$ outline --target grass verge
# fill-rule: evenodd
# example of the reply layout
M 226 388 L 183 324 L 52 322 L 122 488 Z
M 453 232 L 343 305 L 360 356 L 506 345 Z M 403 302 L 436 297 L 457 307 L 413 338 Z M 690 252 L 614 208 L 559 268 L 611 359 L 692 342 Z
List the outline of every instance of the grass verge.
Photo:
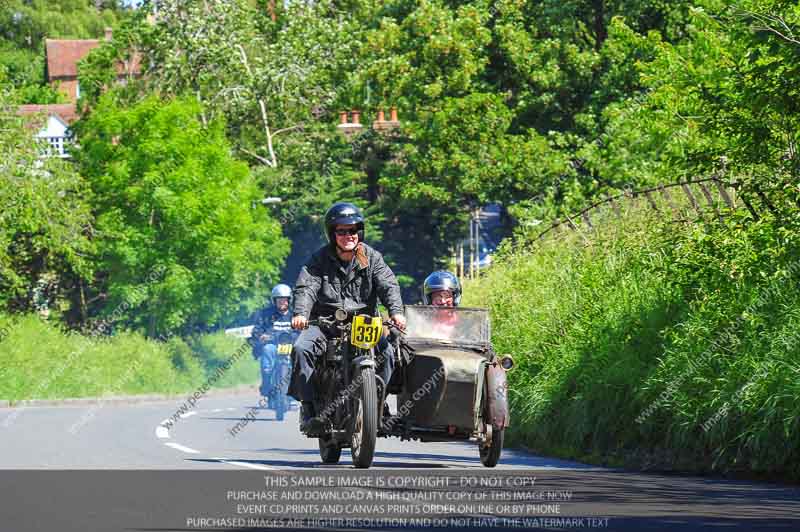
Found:
M 0 316 L 0 387 L 0 398 L 7 400 L 76 398 L 158 393 L 173 394 L 190 392 L 200 385 L 229 357 L 234 354 L 244 340 L 225 336 L 222 332 L 185 340 L 173 338 L 166 342 L 151 341 L 135 333 L 122 333 L 109 338 L 91 338 L 64 330 L 33 315 L 19 316 Z M 259 374 L 258 364 L 248 355 L 240 358 L 215 384 L 215 389 L 258 382 Z
M 529 249 L 508 250 L 482 278 L 465 286 L 465 304 L 490 305 L 493 322 L 493 341 L 498 352 L 514 354 L 518 366 L 511 374 L 512 441 L 555 456 L 650 469 L 702 472 L 734 472 L 792 481 L 800 480 L 800 254 L 798 221 L 762 219 L 758 224 L 736 216 L 708 224 L 677 224 L 657 219 L 654 214 L 638 213 L 624 220 L 606 223 L 591 235 L 571 233 Z

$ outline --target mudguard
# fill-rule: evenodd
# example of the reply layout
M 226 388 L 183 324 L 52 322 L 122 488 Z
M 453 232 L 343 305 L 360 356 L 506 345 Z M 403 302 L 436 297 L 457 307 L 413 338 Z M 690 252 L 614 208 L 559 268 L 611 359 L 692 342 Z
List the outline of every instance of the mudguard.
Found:
M 507 380 L 505 370 L 497 364 L 490 364 L 486 371 L 487 409 L 488 421 L 492 426 L 494 430 L 499 430 L 509 426 L 510 421 L 507 398 Z
M 362 355 L 352 360 L 351 363 L 354 367 L 358 368 L 367 367 L 371 367 L 375 368 L 376 364 L 374 359 L 366 355 Z

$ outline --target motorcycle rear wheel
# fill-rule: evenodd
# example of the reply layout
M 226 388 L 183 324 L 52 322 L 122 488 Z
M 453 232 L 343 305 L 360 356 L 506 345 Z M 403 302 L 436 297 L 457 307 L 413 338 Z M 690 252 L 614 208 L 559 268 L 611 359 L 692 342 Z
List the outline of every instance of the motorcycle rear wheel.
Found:
M 359 395 L 356 401 L 356 412 L 351 439 L 351 452 L 353 462 L 356 468 L 369 468 L 372 464 L 376 445 L 378 416 L 376 381 L 374 367 L 362 367 L 360 376 L 362 380 Z

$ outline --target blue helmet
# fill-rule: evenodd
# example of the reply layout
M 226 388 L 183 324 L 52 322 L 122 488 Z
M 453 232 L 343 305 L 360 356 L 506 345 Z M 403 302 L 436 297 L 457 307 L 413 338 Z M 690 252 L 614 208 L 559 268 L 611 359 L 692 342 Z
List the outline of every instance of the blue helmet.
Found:
M 458 278 L 450 272 L 441 270 L 432 273 L 426 278 L 423 284 L 423 303 L 427 305 L 431 305 L 431 294 L 436 291 L 447 290 L 452 291 L 454 306 L 460 305 L 462 290 Z

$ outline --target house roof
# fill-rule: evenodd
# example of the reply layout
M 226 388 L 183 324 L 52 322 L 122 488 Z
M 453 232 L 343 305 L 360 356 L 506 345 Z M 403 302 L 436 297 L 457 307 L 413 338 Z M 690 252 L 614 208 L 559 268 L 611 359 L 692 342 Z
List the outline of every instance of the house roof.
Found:
M 67 77 L 77 77 L 77 63 L 82 59 L 93 49 L 100 45 L 100 41 L 95 39 L 87 40 L 62 40 L 46 39 L 46 49 L 47 71 L 49 80 Z
M 96 39 L 82 40 L 66 40 L 46 39 L 46 55 L 48 80 L 67 78 L 76 78 L 78 73 L 77 63 L 87 55 L 93 49 L 99 46 L 102 41 Z M 117 62 L 116 67 L 118 75 L 122 76 L 128 74 L 138 75 L 141 71 L 141 53 L 134 52 L 129 60 L 124 62 Z
M 38 105 L 32 104 L 19 106 L 17 113 L 23 116 L 29 116 L 43 114 L 47 116 L 54 115 L 67 125 L 71 125 L 79 118 L 75 104 L 60 104 Z

